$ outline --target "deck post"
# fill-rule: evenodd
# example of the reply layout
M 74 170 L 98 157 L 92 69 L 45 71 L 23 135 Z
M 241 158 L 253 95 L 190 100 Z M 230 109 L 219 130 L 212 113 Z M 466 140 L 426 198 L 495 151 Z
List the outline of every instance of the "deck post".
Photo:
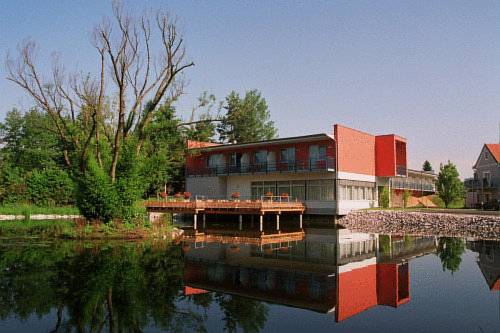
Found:
M 263 232 L 263 215 L 260 215 L 259 218 L 260 227 L 259 228 L 260 232 Z
M 276 216 L 276 230 L 279 231 L 280 227 L 280 216 L 278 213 Z
M 194 224 L 193 223 L 194 229 L 195 230 L 197 230 L 197 214 L 196 212 L 193 216 L 193 220 Z
M 203 214 L 202 218 L 203 220 L 203 229 L 207 228 L 206 227 L 206 214 Z
M 303 214 L 300 214 L 299 217 L 299 226 L 301 230 L 303 227 Z
M 239 217 L 239 230 L 241 231 L 242 229 L 243 215 L 240 214 Z

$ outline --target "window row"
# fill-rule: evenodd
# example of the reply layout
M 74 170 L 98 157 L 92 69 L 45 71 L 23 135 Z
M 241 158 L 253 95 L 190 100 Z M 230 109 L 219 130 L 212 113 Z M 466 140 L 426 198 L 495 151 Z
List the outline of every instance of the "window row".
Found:
M 326 145 L 311 145 L 309 148 L 309 161 L 323 161 L 327 159 L 326 150 Z M 229 155 L 229 165 L 234 166 L 238 166 L 248 164 L 250 163 L 250 159 L 248 153 L 235 152 L 230 154 Z M 275 157 L 269 158 L 268 154 L 274 154 L 274 152 L 269 152 L 266 150 L 260 150 L 253 153 L 253 163 L 258 164 L 275 163 Z M 294 164 L 296 160 L 296 151 L 295 147 L 289 147 L 280 149 L 280 162 L 285 163 Z M 214 154 L 208 156 L 207 163 L 207 167 L 217 167 L 225 164 L 225 158 L 223 154 Z
M 345 185 L 340 185 L 339 188 L 340 200 L 376 200 L 376 188 L 374 187 L 359 186 Z
M 303 180 L 281 181 L 260 181 L 251 183 L 251 188 L 252 198 L 257 199 L 271 192 L 274 195 L 280 195 L 286 193 L 290 196 L 299 200 L 322 201 L 335 201 L 335 184 L 333 179 L 323 179 L 321 180 Z

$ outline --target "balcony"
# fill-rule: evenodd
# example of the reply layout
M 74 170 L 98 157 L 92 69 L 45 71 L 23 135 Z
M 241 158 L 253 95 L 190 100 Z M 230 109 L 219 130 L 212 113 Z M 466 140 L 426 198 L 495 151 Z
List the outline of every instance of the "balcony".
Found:
M 418 191 L 431 192 L 435 192 L 435 185 L 430 183 L 426 183 L 417 181 L 409 181 L 406 179 L 396 178 L 398 179 L 391 179 L 390 185 L 392 189 L 409 190 Z
M 269 173 L 298 172 L 308 172 L 331 171 L 335 170 L 335 158 L 327 158 L 325 159 L 318 159 L 298 160 L 291 162 L 274 162 L 239 164 L 224 164 L 199 168 L 187 168 L 186 173 L 187 176 L 218 176 L 229 175 L 246 174 Z

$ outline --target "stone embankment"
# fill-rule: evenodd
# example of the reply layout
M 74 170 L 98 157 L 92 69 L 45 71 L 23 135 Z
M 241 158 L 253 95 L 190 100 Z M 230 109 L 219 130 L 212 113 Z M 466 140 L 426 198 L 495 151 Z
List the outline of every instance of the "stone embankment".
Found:
M 494 215 L 454 214 L 445 213 L 425 212 L 388 211 L 360 211 L 353 212 L 339 219 L 337 223 L 346 228 L 363 232 L 401 235 L 403 234 L 466 237 L 489 239 L 500 239 L 500 215 Z
M 73 219 L 82 218 L 82 216 L 78 215 L 68 215 L 46 214 L 34 214 L 29 216 L 30 221 L 31 220 L 69 220 Z M 0 215 L 0 221 L 24 220 L 28 218 L 24 215 Z

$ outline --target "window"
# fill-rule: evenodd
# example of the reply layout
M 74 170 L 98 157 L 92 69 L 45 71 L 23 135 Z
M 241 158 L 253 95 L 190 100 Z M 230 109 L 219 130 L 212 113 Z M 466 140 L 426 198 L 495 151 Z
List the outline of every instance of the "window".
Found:
M 286 194 L 291 195 L 290 182 L 288 181 L 281 181 L 277 182 L 277 191 L 276 195 Z
M 295 164 L 295 148 L 293 147 L 288 147 L 290 148 L 285 148 L 280 150 L 280 161 L 284 169 L 289 169 L 289 170 L 293 169 L 293 168 Z
M 306 200 L 319 201 L 331 201 L 335 200 L 334 191 L 334 181 L 330 179 L 324 180 L 311 180 L 307 181 L 306 194 Z
M 261 150 L 256 152 L 255 153 L 254 157 L 255 159 L 255 163 L 260 165 L 261 164 L 265 164 L 267 161 L 267 151 L 265 150 Z
M 326 159 L 326 146 L 324 145 L 311 145 L 309 148 L 309 157 L 310 161 L 322 161 Z
M 490 172 L 483 172 L 483 178 L 485 181 L 487 186 L 488 185 L 489 185 L 491 181 L 491 176 Z
M 484 159 L 487 160 L 489 159 L 489 154 L 487 150 L 485 150 L 484 155 Z
M 302 180 L 297 180 L 299 181 L 291 181 L 290 188 L 290 194 L 292 198 L 295 198 L 299 200 L 305 200 L 306 198 L 306 182 Z
M 261 181 L 259 182 L 252 182 L 251 185 L 251 191 L 252 199 L 261 199 L 261 197 L 265 195 L 269 192 L 273 194 L 273 195 L 277 195 L 276 188 L 276 182 L 274 181 Z

